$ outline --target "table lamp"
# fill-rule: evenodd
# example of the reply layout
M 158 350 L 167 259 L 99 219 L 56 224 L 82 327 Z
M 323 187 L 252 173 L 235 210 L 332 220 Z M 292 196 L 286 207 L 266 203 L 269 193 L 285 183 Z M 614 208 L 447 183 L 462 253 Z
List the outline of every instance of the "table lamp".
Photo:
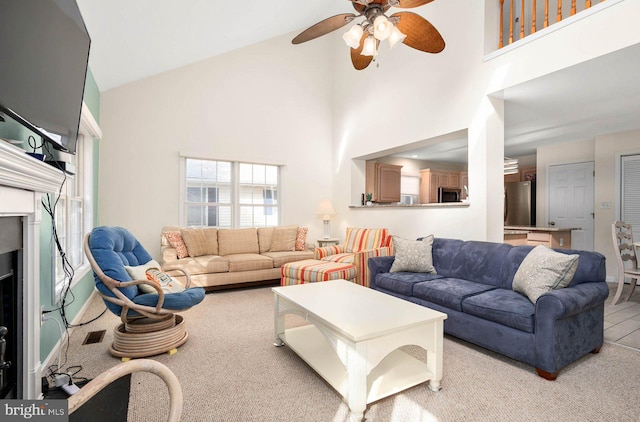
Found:
M 336 215 L 336 213 L 330 201 L 328 200 L 322 200 L 317 210 L 317 214 L 322 216 L 323 222 L 324 223 L 323 236 L 324 239 L 328 239 L 331 237 L 330 222 L 331 218 Z

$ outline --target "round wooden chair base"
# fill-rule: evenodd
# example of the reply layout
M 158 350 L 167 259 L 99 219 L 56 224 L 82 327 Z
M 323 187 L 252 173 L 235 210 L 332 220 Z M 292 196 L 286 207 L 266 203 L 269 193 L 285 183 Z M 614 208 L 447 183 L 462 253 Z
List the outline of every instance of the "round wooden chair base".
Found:
M 188 334 L 186 330 L 183 317 L 179 315 L 169 315 L 167 319 L 157 320 L 144 318 L 135 320 L 126 324 L 120 324 L 114 330 L 114 342 L 109 348 L 110 353 L 114 356 L 122 358 L 139 358 L 152 356 L 168 352 L 180 346 L 186 342 L 188 338 Z

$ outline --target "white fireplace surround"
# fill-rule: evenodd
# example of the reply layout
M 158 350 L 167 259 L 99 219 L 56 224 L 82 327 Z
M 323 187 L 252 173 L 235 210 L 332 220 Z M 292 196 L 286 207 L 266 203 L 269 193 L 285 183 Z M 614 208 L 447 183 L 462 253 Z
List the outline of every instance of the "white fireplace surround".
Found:
M 0 217 L 23 216 L 23 372 L 22 377 L 23 399 L 41 399 L 41 389 L 42 363 L 40 359 L 40 222 L 42 214 L 41 198 L 44 193 L 58 193 L 64 178 L 61 171 L 26 154 L 24 150 L 4 141 L 0 141 Z M 101 131 L 87 107 L 83 103 L 83 109 L 80 132 L 92 138 L 101 138 Z

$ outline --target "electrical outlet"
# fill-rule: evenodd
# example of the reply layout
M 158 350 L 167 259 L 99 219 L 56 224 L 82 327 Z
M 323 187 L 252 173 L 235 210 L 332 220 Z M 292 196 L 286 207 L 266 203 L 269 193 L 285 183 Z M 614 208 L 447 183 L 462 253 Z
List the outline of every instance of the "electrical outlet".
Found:
M 42 327 L 44 325 L 45 321 L 45 319 L 44 306 L 41 306 L 41 311 L 40 309 L 41 316 L 41 320 L 40 322 Z

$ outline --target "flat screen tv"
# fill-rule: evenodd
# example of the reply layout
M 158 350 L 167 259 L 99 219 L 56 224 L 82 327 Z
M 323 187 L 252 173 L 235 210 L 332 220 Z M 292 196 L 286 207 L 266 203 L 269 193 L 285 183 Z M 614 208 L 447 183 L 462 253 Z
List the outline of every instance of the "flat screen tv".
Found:
M 56 149 L 75 154 L 91 40 L 75 0 L 0 0 L 0 112 L 9 116 L 50 142 Z

